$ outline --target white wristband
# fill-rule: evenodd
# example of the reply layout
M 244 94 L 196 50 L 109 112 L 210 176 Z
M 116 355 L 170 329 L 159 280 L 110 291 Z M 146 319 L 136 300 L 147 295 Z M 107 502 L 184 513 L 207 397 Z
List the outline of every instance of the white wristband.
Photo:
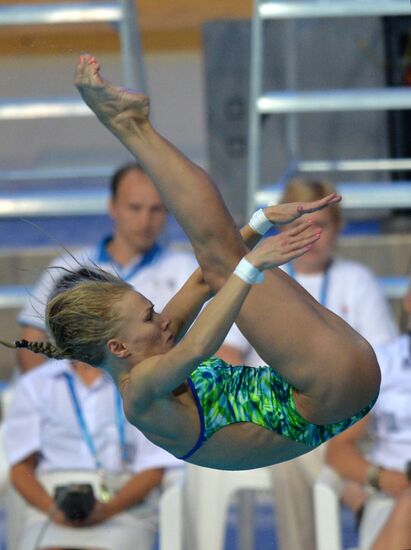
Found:
M 245 282 L 249 284 L 258 284 L 264 282 L 264 273 L 251 264 L 249 261 L 244 258 L 239 262 L 233 273 Z
M 258 209 L 252 216 L 248 224 L 253 230 L 263 236 L 274 224 L 268 219 L 264 213 L 263 209 Z

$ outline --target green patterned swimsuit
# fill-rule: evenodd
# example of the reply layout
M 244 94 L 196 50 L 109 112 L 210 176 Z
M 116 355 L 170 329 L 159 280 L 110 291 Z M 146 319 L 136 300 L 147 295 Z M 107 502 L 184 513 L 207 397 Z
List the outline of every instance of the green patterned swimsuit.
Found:
M 334 424 L 318 425 L 309 423 L 297 411 L 293 397 L 293 387 L 269 366 L 255 368 L 244 366 L 231 366 L 220 359 L 214 357 L 202 362 L 191 375 L 188 381 L 196 402 L 200 418 L 200 435 L 193 449 L 180 459 L 185 460 L 190 456 L 219 429 L 237 422 L 250 422 L 275 432 L 286 438 L 315 447 L 348 428 L 367 414 L 374 404 L 375 400 L 351 418 Z

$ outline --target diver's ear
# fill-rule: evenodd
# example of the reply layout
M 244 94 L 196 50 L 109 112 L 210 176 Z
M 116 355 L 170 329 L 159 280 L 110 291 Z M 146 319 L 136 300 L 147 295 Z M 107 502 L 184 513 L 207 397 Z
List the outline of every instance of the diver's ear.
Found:
M 129 351 L 126 347 L 120 340 L 113 338 L 107 342 L 107 347 L 109 351 L 110 352 L 114 355 L 119 358 L 126 358 L 130 356 L 130 352 Z

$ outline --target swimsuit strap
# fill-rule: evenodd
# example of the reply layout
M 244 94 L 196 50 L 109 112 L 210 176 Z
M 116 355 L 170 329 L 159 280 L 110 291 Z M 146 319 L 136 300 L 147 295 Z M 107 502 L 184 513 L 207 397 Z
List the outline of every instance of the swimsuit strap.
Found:
M 195 444 L 191 450 L 181 457 L 176 457 L 182 460 L 187 460 L 191 456 L 199 449 L 206 439 L 205 436 L 205 427 L 204 416 L 199 398 L 196 390 L 192 380 L 188 377 L 188 383 L 193 394 L 196 406 L 199 414 L 200 424 L 200 433 L 198 438 Z

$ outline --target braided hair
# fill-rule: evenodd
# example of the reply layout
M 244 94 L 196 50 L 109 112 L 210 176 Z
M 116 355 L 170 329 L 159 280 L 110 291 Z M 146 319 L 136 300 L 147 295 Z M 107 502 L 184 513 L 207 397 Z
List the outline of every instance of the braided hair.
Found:
M 55 346 L 49 342 L 34 341 L 32 342 L 23 339 L 11 343 L 0 340 L 0 344 L 6 347 L 13 349 L 26 349 L 34 353 L 38 354 L 42 354 L 49 358 L 56 359 L 63 359 L 67 357 L 64 353 Z

